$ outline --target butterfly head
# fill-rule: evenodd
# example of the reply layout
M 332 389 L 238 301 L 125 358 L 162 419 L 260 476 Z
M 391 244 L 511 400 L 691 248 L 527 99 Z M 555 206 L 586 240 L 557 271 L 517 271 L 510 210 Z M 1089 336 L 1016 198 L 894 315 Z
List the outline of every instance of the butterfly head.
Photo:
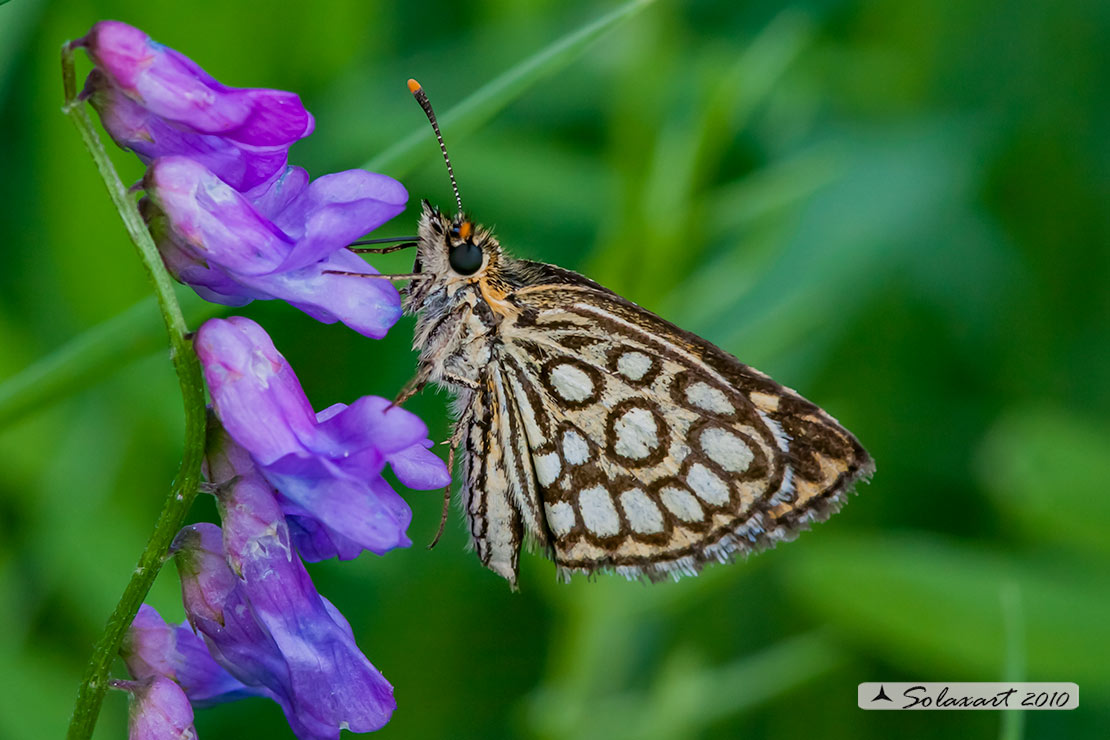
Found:
M 427 275 L 434 281 L 447 283 L 474 282 L 483 278 L 496 267 L 501 257 L 501 248 L 493 234 L 486 228 L 474 223 L 466 214 L 460 213 L 452 217 L 424 201 L 422 215 L 419 223 L 417 253 L 413 271 Z

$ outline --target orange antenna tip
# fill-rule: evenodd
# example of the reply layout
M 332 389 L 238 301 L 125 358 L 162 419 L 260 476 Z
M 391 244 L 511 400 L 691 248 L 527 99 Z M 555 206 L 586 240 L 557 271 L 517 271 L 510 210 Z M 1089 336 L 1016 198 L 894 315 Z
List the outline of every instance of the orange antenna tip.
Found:
M 444 158 L 460 214 L 463 210 L 460 196 L 446 148 L 431 104 L 421 85 L 414 79 L 408 79 L 408 86 L 414 97 L 426 115 L 432 127 Z

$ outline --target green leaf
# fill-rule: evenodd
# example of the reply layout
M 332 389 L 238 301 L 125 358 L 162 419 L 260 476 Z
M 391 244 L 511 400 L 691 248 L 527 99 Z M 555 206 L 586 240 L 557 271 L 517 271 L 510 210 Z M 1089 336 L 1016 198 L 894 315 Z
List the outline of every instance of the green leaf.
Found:
M 913 677 L 939 676 L 946 679 L 999 680 L 1008 669 L 1013 672 L 1014 645 L 1007 646 L 1007 603 L 1019 598 L 1024 632 L 1025 670 L 1031 679 L 1047 681 L 1075 681 L 1095 691 L 1110 693 L 1110 674 L 1105 670 L 1104 647 L 1110 640 L 1110 579 L 1104 571 L 1061 560 L 1024 560 L 926 535 L 838 538 L 825 533 L 822 537 L 790 551 L 785 561 L 787 582 L 799 600 L 862 645 L 894 664 L 900 673 Z

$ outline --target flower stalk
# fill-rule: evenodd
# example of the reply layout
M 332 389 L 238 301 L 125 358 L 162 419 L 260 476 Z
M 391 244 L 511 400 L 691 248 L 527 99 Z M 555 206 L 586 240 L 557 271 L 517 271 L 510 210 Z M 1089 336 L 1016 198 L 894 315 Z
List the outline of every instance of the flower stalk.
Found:
M 125 635 L 164 562 L 175 535 L 182 526 L 199 488 L 205 445 L 206 412 L 203 379 L 200 364 L 187 335 L 187 327 L 174 293 L 173 284 L 132 196 L 119 177 L 76 90 L 73 46 L 68 43 L 63 46 L 61 56 L 65 101 L 62 111 L 73 121 L 101 176 L 152 283 L 169 339 L 171 360 L 178 378 L 183 398 L 185 429 L 182 461 L 157 522 L 131 578 L 96 644 L 78 693 L 67 735 L 68 740 L 86 740 L 91 737 L 105 695 L 109 687 L 109 669 L 118 652 Z

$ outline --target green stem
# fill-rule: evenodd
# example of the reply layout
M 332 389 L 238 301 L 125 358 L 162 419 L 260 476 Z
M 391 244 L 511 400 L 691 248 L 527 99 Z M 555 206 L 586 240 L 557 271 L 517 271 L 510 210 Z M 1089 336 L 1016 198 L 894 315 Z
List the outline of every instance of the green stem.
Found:
M 128 628 L 160 570 L 173 538 L 181 526 L 198 490 L 205 438 L 205 403 L 203 379 L 199 362 L 187 336 L 187 326 L 174 294 L 173 285 L 134 201 L 115 170 L 75 87 L 74 47 L 67 43 L 62 50 L 62 67 L 65 98 L 63 112 L 71 118 L 92 157 L 153 285 L 169 338 L 172 362 L 179 379 L 184 404 L 185 432 L 183 459 L 159 518 L 129 582 L 95 646 L 78 693 L 67 735 L 68 740 L 86 740 L 91 737 L 109 682 L 109 671 Z

